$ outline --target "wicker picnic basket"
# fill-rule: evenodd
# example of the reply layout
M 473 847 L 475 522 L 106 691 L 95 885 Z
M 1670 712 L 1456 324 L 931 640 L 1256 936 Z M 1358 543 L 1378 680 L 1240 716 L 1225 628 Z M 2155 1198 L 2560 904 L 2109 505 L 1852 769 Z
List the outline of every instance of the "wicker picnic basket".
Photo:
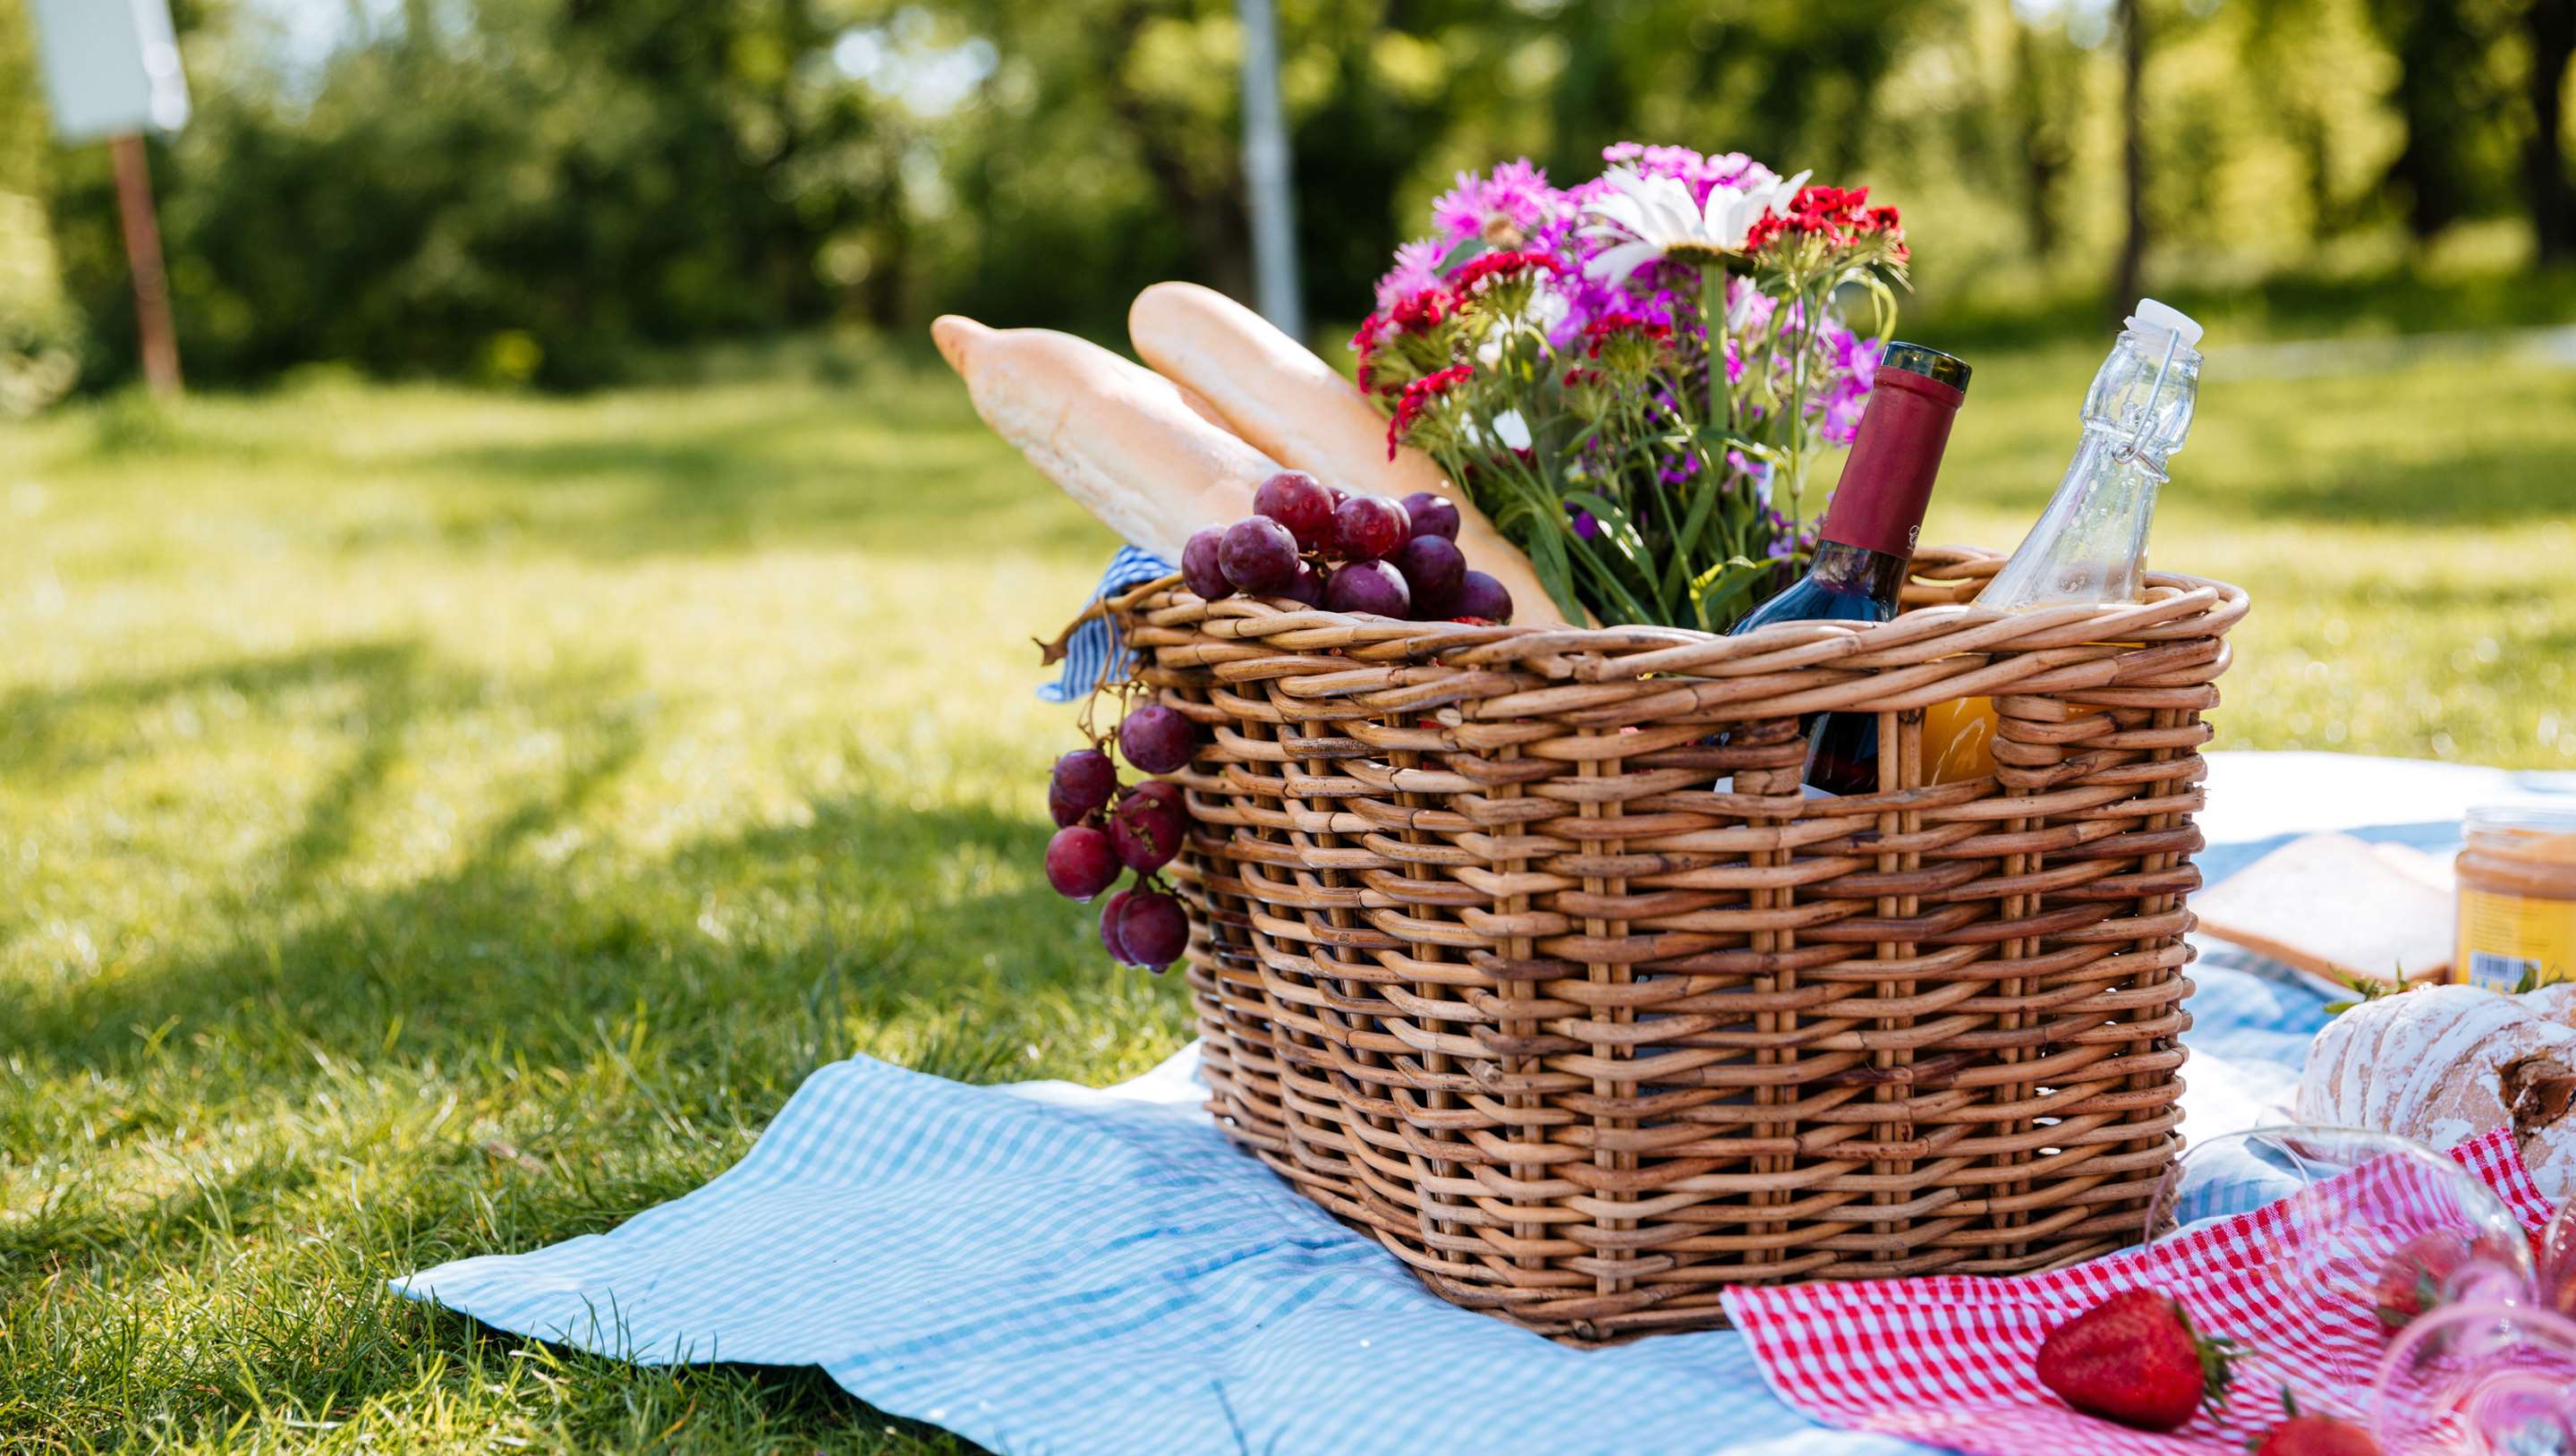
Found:
M 2158 1174 L 2177 1153 L 2190 914 L 2208 711 L 2246 595 L 2218 582 L 2155 572 L 2143 602 L 2002 615 L 1967 604 L 2001 558 L 1956 548 L 1918 554 L 1904 614 L 1882 626 L 1796 622 L 1733 639 L 1659 628 L 1567 630 L 1404 622 L 1199 598 L 1166 579 L 1107 604 L 1151 691 L 1201 724 L 1203 751 L 1184 775 L 1193 833 L 1175 872 L 1194 922 L 1188 961 L 1213 1112 L 1232 1137 L 1337 1216 L 1373 1234 L 1444 1297 L 1550 1335 L 1585 1341 L 1719 1325 L 1728 1284 L 1945 1273 L 2002 1274 L 2062 1266 L 2129 1243 Z M 1880 793 L 1836 799 L 1802 795 L 1800 713 L 1877 712 L 1885 753 Z M 1989 695 L 2000 713 L 1992 777 L 1926 788 L 1915 781 L 1926 706 Z

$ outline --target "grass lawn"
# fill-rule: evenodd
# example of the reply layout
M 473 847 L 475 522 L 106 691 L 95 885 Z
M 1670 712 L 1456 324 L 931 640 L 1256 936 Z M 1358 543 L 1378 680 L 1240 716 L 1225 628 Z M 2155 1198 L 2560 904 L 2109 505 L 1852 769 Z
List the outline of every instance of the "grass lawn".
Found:
M 171 417 L 115 401 L 0 431 L 0 1449 L 48 1452 L 110 1447 L 948 1449 L 948 1438 L 874 1414 L 811 1373 L 638 1370 L 502 1337 L 385 1295 L 382 1279 L 428 1262 L 601 1231 L 729 1166 L 807 1071 L 857 1051 L 972 1080 L 1133 1074 L 1187 1035 L 1178 987 L 1101 963 L 1083 911 L 1052 898 L 1039 875 L 1043 764 L 1072 741 L 1069 713 L 1033 701 L 1034 649 L 1079 602 L 1110 540 L 983 433 L 946 377 L 883 361 L 839 382 L 736 383 L 558 401 L 323 383 L 264 397 L 199 399 Z M 2575 768 L 2576 372 L 2451 359 L 2390 376 L 2212 380 L 2156 534 L 2159 561 L 2244 582 L 2257 598 L 2219 720 L 2221 747 L 2313 747 Z M 1984 355 L 1927 538 L 2011 545 L 2056 480 L 2095 348 Z

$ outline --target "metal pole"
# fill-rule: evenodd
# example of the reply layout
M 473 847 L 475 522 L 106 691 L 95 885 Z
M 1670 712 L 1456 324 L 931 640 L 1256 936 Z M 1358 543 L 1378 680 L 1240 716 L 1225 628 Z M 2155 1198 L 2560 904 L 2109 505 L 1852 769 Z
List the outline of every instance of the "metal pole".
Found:
M 144 144 L 141 136 L 129 133 L 110 139 L 123 234 L 135 300 L 141 360 L 146 379 L 154 394 L 167 398 L 178 396 L 182 386 L 176 338 Z
M 1257 309 L 1292 338 L 1303 339 L 1304 327 L 1290 173 L 1290 148 L 1279 86 L 1274 0 L 1239 0 L 1243 45 L 1242 105 L 1244 120 L 1244 147 Z

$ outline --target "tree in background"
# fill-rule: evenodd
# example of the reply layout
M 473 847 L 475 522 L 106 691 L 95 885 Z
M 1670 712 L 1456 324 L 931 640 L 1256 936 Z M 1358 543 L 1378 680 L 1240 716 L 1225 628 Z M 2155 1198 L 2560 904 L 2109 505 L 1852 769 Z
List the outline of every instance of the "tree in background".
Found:
M 2525 92 L 2531 115 L 2526 132 L 2523 174 L 2538 256 L 2546 264 L 2576 259 L 2576 184 L 2570 184 L 2564 141 L 2565 114 L 2563 105 L 2571 59 L 2576 59 L 2576 0 L 2525 0 L 2522 31 L 2528 52 Z
M 2489 47 L 2476 7 L 2461 0 L 2368 0 L 2365 10 L 2398 62 L 2398 80 L 2391 100 L 2404 125 L 2404 143 L 2387 168 L 2386 183 L 2403 201 L 2406 224 L 2417 239 L 2428 238 L 2462 218 L 2473 204 L 2470 157 L 2477 117 L 2500 99 L 2491 94 L 2483 66 Z
M 0 419 L 32 413 L 59 398 L 77 381 L 78 318 L 64 294 L 43 200 L 49 191 L 47 129 L 37 86 L 32 38 L 20 13 L 0 5 Z
M 2148 38 L 2142 0 L 2119 0 L 2115 24 L 2120 65 L 2121 180 L 2124 225 L 2109 303 L 2114 310 L 2125 310 L 2129 302 L 2141 296 L 2148 235 L 2145 193 L 2145 134 L 2143 74 Z
M 266 0 L 183 0 L 178 14 L 199 115 L 158 166 L 179 319 L 196 378 L 253 381 L 305 361 L 570 386 L 617 378 L 644 352 L 845 322 L 908 330 L 943 308 L 1115 337 L 1134 289 L 1164 276 L 1245 288 L 1233 0 L 492 0 L 361 5 L 322 52 L 279 44 Z M 2527 214 L 2546 257 L 2566 256 L 2572 217 L 2559 110 L 2570 0 L 1751 0 L 1279 0 L 1283 89 L 1295 135 L 1300 245 L 1318 315 L 1356 314 L 1387 251 L 1457 171 L 1524 153 L 1562 176 L 1591 172 L 1608 141 L 1681 139 L 1871 184 L 1916 224 L 1925 297 L 2042 299 L 2173 272 L 2251 282 L 2356 239 L 2346 258 L 2413 259 L 2402 231 L 2451 219 Z M 0 0 L 0 188 L 33 157 L 70 289 L 90 318 L 91 378 L 118 378 L 133 346 L 107 166 L 94 149 L 53 153 L 5 121 L 33 83 L 10 68 L 9 27 L 24 0 Z
M 829 318 L 836 300 L 817 259 L 844 228 L 905 212 L 894 200 L 902 134 L 873 114 L 868 91 L 815 75 L 841 29 L 808 3 L 706 5 L 690 0 L 484 0 L 461 28 L 452 10 L 415 3 L 298 76 L 262 53 L 255 15 L 193 6 L 184 42 L 198 113 L 159 167 L 175 304 L 193 369 L 205 378 L 258 378 L 307 359 L 343 360 L 384 373 L 424 372 L 582 383 L 616 376 L 631 350 Z M 121 272 L 103 163 L 71 152 L 57 212 L 74 285 L 100 316 L 97 347 L 123 349 Z

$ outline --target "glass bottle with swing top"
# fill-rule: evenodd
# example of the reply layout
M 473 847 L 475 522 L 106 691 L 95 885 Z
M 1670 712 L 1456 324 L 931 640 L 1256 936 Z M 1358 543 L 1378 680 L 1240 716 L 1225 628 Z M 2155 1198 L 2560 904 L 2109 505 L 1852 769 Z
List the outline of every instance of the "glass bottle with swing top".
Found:
M 2069 604 L 2136 600 L 2158 488 L 2167 480 L 2166 461 L 2182 447 L 2192 422 L 2203 359 L 2197 348 L 2203 328 L 2188 316 L 2154 299 L 2142 299 L 2130 317 L 2087 392 L 2082 412 L 2083 436 L 2056 492 L 2031 532 L 1977 598 L 1978 604 L 2013 612 Z M 1925 782 L 1953 782 L 1992 774 L 1995 712 L 1989 699 L 1968 699 L 1927 709 L 1924 728 Z
M 2129 601 L 2138 597 L 2149 527 L 2170 454 L 2182 447 L 2193 418 L 2203 357 L 2196 349 L 2202 326 L 2156 299 L 2141 300 L 2094 379 L 2083 408 L 2083 435 L 2069 467 L 2037 525 L 1977 599 L 1980 604 L 2012 612 L 2063 604 Z

